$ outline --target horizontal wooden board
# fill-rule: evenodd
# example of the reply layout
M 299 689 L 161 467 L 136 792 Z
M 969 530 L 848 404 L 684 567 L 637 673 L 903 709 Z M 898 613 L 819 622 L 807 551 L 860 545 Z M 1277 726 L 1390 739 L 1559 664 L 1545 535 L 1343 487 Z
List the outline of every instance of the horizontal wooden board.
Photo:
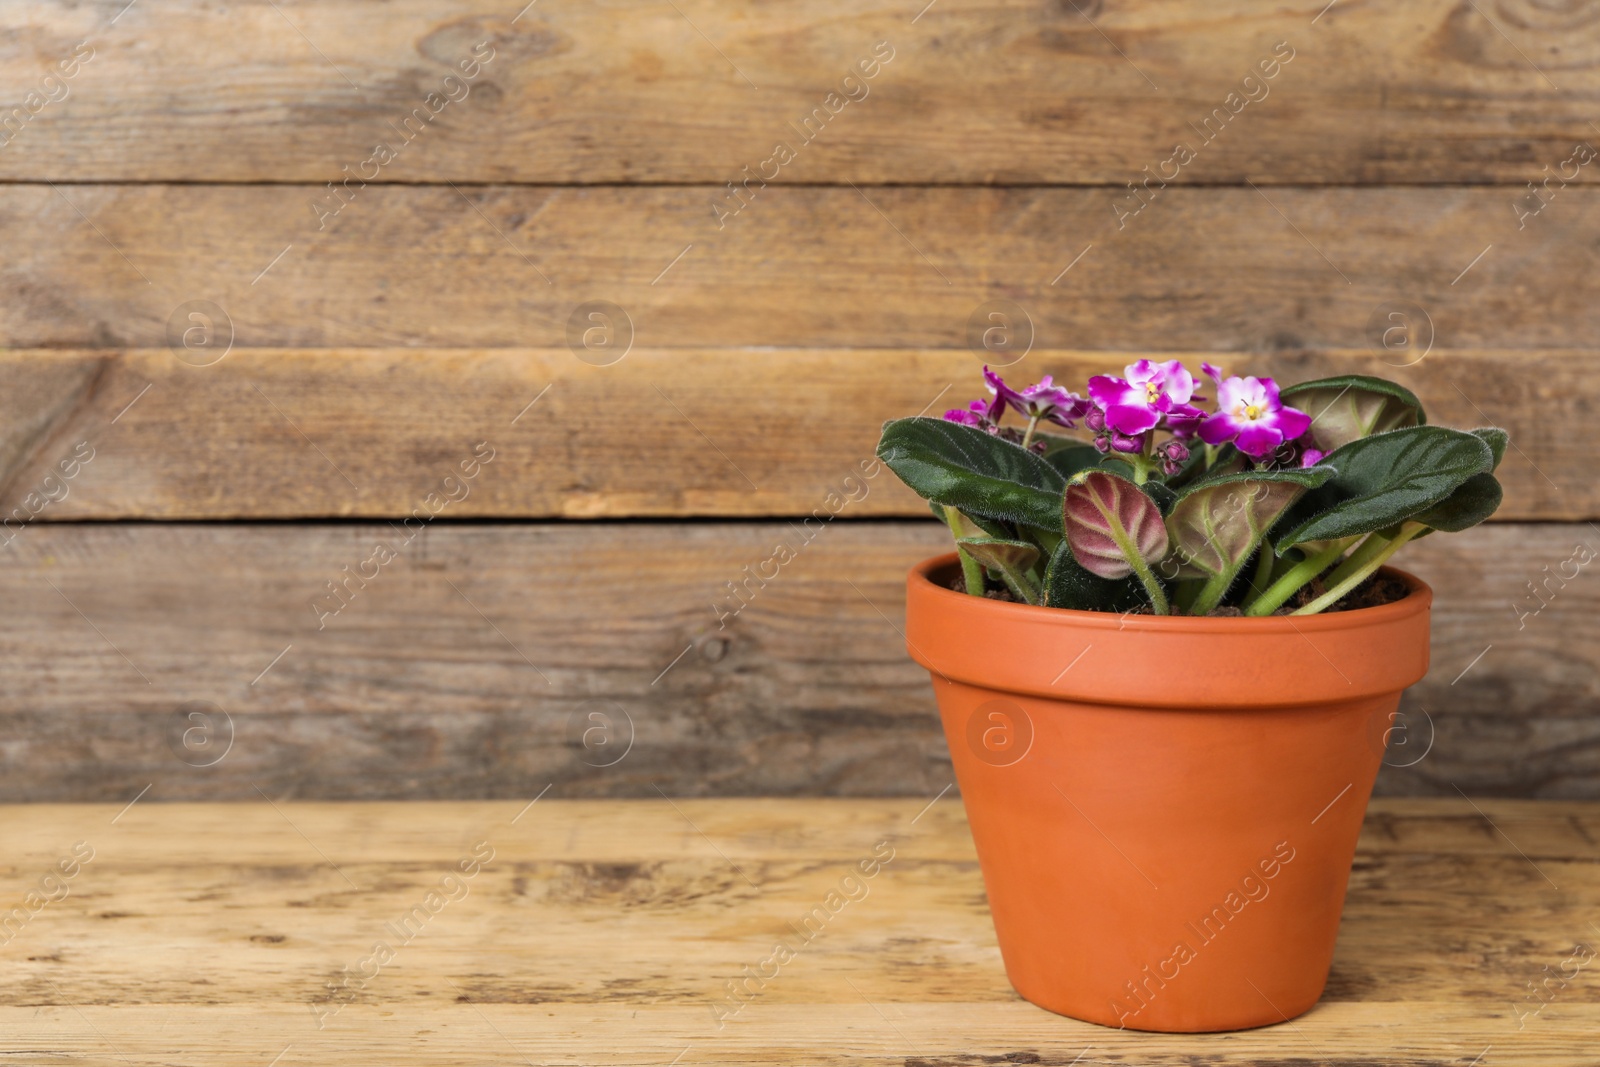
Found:
M 334 798 L 520 797 L 550 785 L 567 796 L 826 794 L 932 796 L 952 780 L 925 673 L 907 658 L 901 636 L 904 570 L 945 546 L 936 523 L 834 521 L 801 530 L 796 523 L 451 524 L 447 513 L 408 542 L 393 525 L 34 524 L 18 534 L 0 570 L 0 678 L 0 799 L 125 801 L 146 786 L 163 799 L 251 799 L 258 785 L 278 796 Z M 1600 703 L 1595 656 L 1600 590 L 1575 547 L 1600 550 L 1600 535 L 1589 524 L 1500 524 L 1408 545 L 1403 561 L 1435 585 L 1433 671 L 1408 694 L 1380 789 L 1392 793 L 1600 797 Z M 744 607 L 729 589 L 773 556 L 780 541 L 796 555 L 764 585 L 752 578 Z M 344 605 L 327 588 L 354 571 L 374 576 L 363 588 L 352 578 Z M 375 565 L 380 540 L 399 554 Z
M 497 0 L 398 0 L 378 6 L 356 0 L 254 0 L 201 6 L 43 0 L 0 11 L 1 102 L 23 112 L 0 159 L 0 179 L 324 182 L 358 170 L 379 141 L 404 147 L 381 172 L 384 181 L 727 182 L 749 171 L 802 182 L 1129 182 L 1189 144 L 1198 158 L 1168 172 L 1187 182 L 1523 182 L 1539 179 L 1595 135 L 1586 103 L 1600 87 L 1600 17 L 1586 7 L 1514 0 L 1478 5 L 1435 0 L 1390 4 L 1213 4 L 1198 0 L 1133 3 L 941 0 L 936 4 L 817 0 L 776 8 L 751 1 L 522 6 Z M 477 50 L 489 58 L 470 81 L 445 82 Z M 427 117 L 410 143 L 397 127 L 419 107 Z M 73 76 L 45 80 L 65 60 Z M 794 157 L 770 162 L 780 142 Z
M 225 1067 L 256 1067 L 280 1054 L 283 1067 L 359 1067 L 378 1058 L 397 1067 L 473 1067 L 531 1062 L 528 1056 L 566 1057 L 546 1061 L 618 1067 L 670 1067 L 673 1056 L 683 1054 L 685 1064 L 903 1067 L 922 1064 L 1038 1063 L 1061 1067 L 1099 1062 L 1154 1067 L 1191 1067 L 1199 1050 L 1216 1067 L 1333 1063 L 1343 1067 L 1460 1067 L 1492 1045 L 1482 1064 L 1497 1067 L 1587 1067 L 1600 1009 L 1575 996 L 1519 1033 L 1510 1001 L 1487 1018 L 1481 1006 L 1426 1000 L 1368 1004 L 1327 1003 L 1290 1025 L 1234 1034 L 1166 1036 L 1114 1031 L 1048 1014 L 1026 1003 L 914 1002 L 914 982 L 895 999 L 862 1000 L 840 982 L 835 997 L 819 1004 L 772 1004 L 746 1024 L 715 1031 L 705 1005 L 654 1005 L 619 995 L 609 1004 L 482 1004 L 442 983 L 423 1004 L 402 1002 L 399 1013 L 381 1005 L 351 1007 L 322 1032 L 304 1003 L 255 1000 L 243 1005 L 89 1004 L 82 1008 L 37 1004 L 0 1010 L 0 1026 L 17 1037 L 7 1046 L 92 1067 L 154 1067 L 201 1060 Z M 1535 979 L 1571 956 L 1569 943 L 1539 958 L 1523 957 Z M 120 1052 L 109 1047 L 107 1034 L 115 1034 Z M 181 1029 L 171 1022 L 179 1014 L 189 1022 Z M 492 946 L 478 957 L 497 958 Z
M 955 799 L 577 801 L 550 795 L 537 802 L 330 805 L 259 796 L 250 804 L 41 805 L 0 810 L 6 882 L 26 888 L 81 843 L 93 851 L 0 953 L 0 1052 L 23 1062 L 61 1058 L 92 1065 L 373 1063 L 476 1065 L 492 1062 L 679 1063 L 1134 1063 L 1155 1065 L 1301 1063 L 1455 1065 L 1471 1062 L 1554 1065 L 1586 1064 L 1600 1003 L 1584 977 L 1545 986 L 1548 1005 L 1529 1000 L 1528 983 L 1563 969 L 1576 944 L 1592 945 L 1600 890 L 1592 835 L 1600 830 L 1595 804 L 1374 800 L 1356 857 L 1328 985 L 1322 1003 L 1291 1025 L 1223 1035 L 1154 1035 L 1105 1029 L 1050 1014 L 1020 1000 L 1006 982 L 967 825 Z M 893 858 L 746 1006 L 719 1026 L 711 1007 L 875 847 Z M 359 962 L 449 873 L 450 898 L 376 973 L 364 978 Z
M 721 230 L 709 208 L 712 187 L 368 187 L 319 230 L 315 186 L 0 185 L 0 226 L 8 245 L 0 276 L 12 296 L 0 308 L 0 344 L 10 347 L 163 347 L 190 339 L 189 359 L 209 357 L 226 336 L 238 347 L 564 347 L 592 326 L 583 305 L 607 301 L 621 308 L 639 347 L 967 348 L 970 322 L 1001 300 L 1021 307 L 1039 349 L 1248 352 L 1370 347 L 1381 337 L 1395 304 L 1415 304 L 1412 327 L 1452 349 L 1592 349 L 1600 320 L 1590 235 L 1600 229 L 1600 192 L 1568 188 L 1519 229 L 1514 190 L 1502 188 L 1182 188 L 1165 190 L 1119 230 L 1110 189 L 773 187 Z
M 880 425 L 888 419 L 960 406 L 983 391 L 977 358 L 968 351 L 636 349 L 617 365 L 594 368 L 559 350 L 236 350 L 215 366 L 196 369 L 164 350 L 19 351 L 0 355 L 0 428 L 0 513 L 39 519 L 405 517 L 484 441 L 495 457 L 446 510 L 449 517 L 801 516 L 836 506 L 850 516 L 923 516 L 927 507 L 872 458 Z M 1600 494 L 1584 439 L 1574 432 L 1600 404 L 1591 351 L 1491 352 L 1437 350 L 1410 367 L 1368 352 L 1284 352 L 1228 359 L 1229 369 L 1291 381 L 1344 372 L 1384 373 L 1415 390 L 1437 424 L 1503 425 L 1515 443 L 1500 471 L 1507 493 L 1500 520 L 1600 517 Z M 1137 354 L 1034 351 L 1006 374 L 1023 383 L 1047 374 L 1081 388 L 1091 374 L 1117 371 Z M 1150 353 L 1151 358 L 1183 357 L 1196 372 L 1207 353 Z M 60 478 L 60 464 L 92 455 L 71 480 Z

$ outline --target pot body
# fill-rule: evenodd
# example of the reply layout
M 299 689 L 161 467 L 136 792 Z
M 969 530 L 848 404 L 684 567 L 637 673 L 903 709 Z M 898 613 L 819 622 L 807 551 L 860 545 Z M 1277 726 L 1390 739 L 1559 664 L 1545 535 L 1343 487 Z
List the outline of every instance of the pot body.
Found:
M 909 577 L 906 637 L 912 656 L 930 671 L 1009 979 L 1021 996 L 1051 1011 L 1112 1027 L 1179 1032 L 1238 1029 L 1286 1021 L 1314 1006 L 1326 983 L 1357 838 L 1402 690 L 1427 673 L 1430 589 L 1403 571 L 1411 595 L 1389 605 L 1327 615 L 1255 619 L 1125 616 L 1032 607 L 967 596 L 944 585 L 957 568 L 954 554 L 924 562 Z

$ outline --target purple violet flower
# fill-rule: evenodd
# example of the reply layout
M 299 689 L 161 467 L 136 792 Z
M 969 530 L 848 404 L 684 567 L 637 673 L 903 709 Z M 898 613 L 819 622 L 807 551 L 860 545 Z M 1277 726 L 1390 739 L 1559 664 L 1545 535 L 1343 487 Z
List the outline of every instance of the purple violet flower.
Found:
M 1053 386 L 1051 376 L 1046 375 L 1036 384 L 1026 388 L 1019 393 L 1024 402 L 1023 412 L 1031 418 L 1037 418 L 1055 423 L 1070 429 L 1090 408 L 1090 402 L 1064 388 Z
M 1183 439 L 1192 438 L 1207 415 L 1205 411 L 1191 404 L 1173 405 L 1172 410 L 1166 414 L 1166 427 L 1176 438 Z M 1196 394 L 1192 399 L 1205 399 Z
M 1218 411 L 1204 420 L 1198 431 L 1200 439 L 1212 446 L 1233 441 L 1240 451 L 1257 461 L 1268 456 L 1287 440 L 1298 438 L 1309 428 L 1311 420 L 1305 413 L 1283 406 L 1274 379 L 1249 377 L 1232 377 L 1220 383 L 1218 395 Z
M 997 403 L 1015 410 L 1026 418 L 1053 422 L 1071 429 L 1090 407 L 1089 402 L 1064 388 L 1053 385 L 1052 376 L 1046 375 L 1037 383 L 1019 391 L 1008 386 L 998 374 L 985 365 L 984 378 Z
M 1182 465 L 1190 456 L 1190 449 L 1178 440 L 1170 440 L 1156 450 L 1161 460 L 1163 473 L 1170 477 L 1176 474 L 1182 469 Z
M 1110 429 L 1124 435 L 1141 434 L 1155 427 L 1165 414 L 1176 413 L 1182 423 L 1200 413 L 1188 403 L 1193 395 L 1195 382 L 1191 374 L 1176 359 L 1157 364 L 1145 358 L 1125 367 L 1126 379 L 1103 375 L 1094 376 L 1088 382 L 1090 398 L 1103 413 Z
M 1020 410 L 1024 403 L 1021 395 L 1009 387 L 997 373 L 985 364 L 981 372 L 986 386 L 994 398 L 992 415 L 997 421 L 1004 412 L 1007 406 L 1015 406 Z
M 1309 467 L 1314 466 L 1322 461 L 1326 454 L 1325 452 L 1314 448 L 1306 448 L 1302 456 L 1300 465 L 1303 467 Z
M 1145 435 L 1124 435 L 1113 430 L 1109 435 L 1110 446 L 1112 450 L 1124 453 L 1138 453 L 1144 451 Z
M 947 410 L 943 416 L 944 420 L 975 427 L 980 427 L 985 423 L 989 402 L 982 400 L 975 400 L 965 409 L 955 409 Z

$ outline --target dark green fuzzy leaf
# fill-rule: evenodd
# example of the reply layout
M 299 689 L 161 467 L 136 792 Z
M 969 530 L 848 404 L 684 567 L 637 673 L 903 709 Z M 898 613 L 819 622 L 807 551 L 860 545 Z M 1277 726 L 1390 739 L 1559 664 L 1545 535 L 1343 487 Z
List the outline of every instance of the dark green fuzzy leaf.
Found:
M 1073 439 L 1052 437 L 1043 458 L 1067 480 L 1083 470 L 1097 466 L 1103 457 L 1101 453 L 1091 445 Z
M 1509 435 L 1505 430 L 1491 427 L 1475 429 L 1469 432 L 1487 442 L 1492 450 L 1493 458 L 1493 469 L 1497 469 L 1501 462 L 1509 442 Z
M 1027 542 L 1039 548 L 1041 556 L 1047 558 L 1052 554 L 1064 534 L 1022 524 L 1016 524 L 1013 534 L 1002 535 L 1002 539 L 1011 539 Z
M 1154 481 L 1148 481 L 1139 488 L 1155 502 L 1163 515 L 1167 514 L 1176 502 L 1179 495 L 1177 491 L 1166 484 Z
M 1408 390 L 1384 379 L 1362 375 L 1346 375 L 1303 383 L 1283 389 L 1280 395 L 1284 403 L 1313 417 L 1310 432 L 1319 449 L 1331 451 L 1351 442 L 1391 430 L 1426 424 L 1426 417 L 1420 401 Z
M 976 428 L 935 418 L 919 417 L 890 421 L 884 428 L 876 454 L 915 492 L 934 503 L 953 505 L 970 516 L 1019 522 L 1057 532 L 1061 529 L 1060 499 L 1066 483 L 1062 475 L 1043 458 Z
M 1044 578 L 1044 602 L 1046 606 L 1088 611 L 1121 612 L 1130 610 L 1144 602 L 1142 591 L 1134 578 L 1106 579 L 1090 573 L 1077 562 L 1067 541 L 1063 540 L 1052 556 Z
M 1292 504 L 1309 489 L 1326 483 L 1335 473 L 1327 466 L 1300 469 L 1243 473 L 1197 483 L 1180 495 L 1165 521 L 1174 550 L 1159 570 L 1166 577 L 1192 578 L 1234 574 L 1255 549 L 1264 535 Z
M 1187 487 L 1197 486 L 1202 483 L 1246 472 L 1251 469 L 1250 461 L 1230 442 L 1217 448 L 1215 461 L 1209 469 L 1204 469 L 1193 462 L 1198 457 L 1203 464 L 1203 457 L 1207 447 L 1197 441 L 1192 446 L 1191 460 L 1183 472 L 1169 483 L 1180 490 Z
M 1350 442 L 1326 456 L 1322 465 L 1334 468 L 1336 474 L 1322 487 L 1308 494 L 1289 522 L 1296 524 L 1276 540 L 1279 551 L 1306 541 L 1326 540 L 1368 534 L 1410 519 L 1444 500 L 1475 475 L 1489 471 L 1494 462 L 1490 443 L 1469 433 L 1435 426 L 1419 426 L 1396 430 Z
M 1503 494 L 1501 485 L 1492 473 L 1479 473 L 1468 479 L 1445 499 L 1427 510 L 1411 517 L 1411 521 L 1419 522 L 1433 529 L 1448 532 L 1458 532 L 1487 520 L 1500 505 Z

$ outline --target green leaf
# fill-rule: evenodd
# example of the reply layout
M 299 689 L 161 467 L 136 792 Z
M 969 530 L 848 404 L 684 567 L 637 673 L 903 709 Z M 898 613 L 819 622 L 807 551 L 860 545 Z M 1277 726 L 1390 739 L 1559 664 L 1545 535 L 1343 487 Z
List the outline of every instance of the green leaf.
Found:
M 1029 576 L 1028 571 L 1040 557 L 1039 549 L 1028 542 L 981 537 L 957 539 L 956 543 L 979 563 L 997 574 L 1011 592 L 1020 599 L 1031 604 L 1038 604 L 1041 598 L 1036 580 Z
M 1177 501 L 1179 493 L 1175 489 L 1164 483 L 1151 480 L 1140 487 L 1142 491 L 1154 501 L 1163 515 L 1167 514 Z
M 1067 539 L 1078 562 L 1093 574 L 1110 579 L 1123 578 L 1167 555 L 1168 537 L 1158 504 L 1131 481 L 1101 469 L 1081 472 L 1066 488 L 1063 501 L 1063 525 Z
M 1392 430 L 1426 424 L 1425 413 L 1418 398 L 1408 390 L 1385 379 L 1362 375 L 1345 375 L 1303 383 L 1283 389 L 1280 395 L 1284 403 L 1312 417 L 1310 432 L 1319 449 L 1330 452 L 1350 442 Z
M 1013 533 L 1005 524 L 991 519 L 971 516 L 961 512 L 957 509 L 955 513 L 955 523 L 953 532 L 958 540 L 962 538 L 987 538 L 1005 540 L 1012 539 Z M 939 510 L 939 514 L 943 517 L 943 508 L 940 504 L 931 505 Z
M 1215 460 L 1209 468 L 1203 467 L 1203 457 L 1210 447 L 1195 441 L 1192 445 L 1191 458 L 1184 471 L 1168 483 L 1178 489 L 1250 471 L 1253 464 L 1230 442 L 1216 447 Z M 1202 465 L 1196 465 L 1194 461 L 1198 457 L 1202 459 Z
M 1066 479 L 1043 458 L 973 427 L 929 417 L 916 417 L 886 422 L 876 454 L 914 491 L 932 502 L 954 506 L 969 516 L 1020 522 L 1054 531 L 1061 530 L 1060 501 Z
M 1305 492 L 1328 481 L 1334 473 L 1330 467 L 1320 466 L 1302 469 L 1234 474 L 1198 483 L 1182 493 L 1165 518 L 1173 552 L 1159 570 L 1167 578 L 1231 578 L 1278 519 Z
M 1458 532 L 1485 521 L 1498 509 L 1503 497 L 1502 484 L 1490 473 L 1481 473 L 1469 479 L 1443 501 L 1411 519 L 1429 528 L 1415 535 L 1414 539 L 1435 531 Z M 1469 431 L 1490 445 L 1495 469 L 1500 464 L 1509 441 L 1507 432 L 1498 428 L 1481 428 Z M 1399 531 L 1399 526 L 1383 533 L 1392 539 Z
M 1326 484 L 1308 495 L 1291 520 L 1294 527 L 1277 539 L 1278 552 L 1298 543 L 1363 535 L 1394 526 L 1440 503 L 1476 474 L 1488 472 L 1493 464 L 1492 448 L 1485 440 L 1465 432 L 1434 426 L 1415 426 L 1352 441 L 1326 456 L 1321 465 L 1332 467 L 1336 473 Z
M 1509 435 L 1505 430 L 1491 427 L 1475 429 L 1469 432 L 1486 442 L 1490 446 L 1493 456 L 1493 469 L 1497 469 L 1501 462 L 1509 442 Z
M 1473 475 L 1442 501 L 1425 511 L 1410 517 L 1410 521 L 1421 523 L 1433 529 L 1448 532 L 1459 532 L 1487 520 L 1497 509 L 1502 501 L 1503 489 L 1493 474 L 1485 472 Z
M 1085 444 L 1075 439 L 1054 436 L 1046 438 L 1048 445 L 1043 457 L 1065 479 L 1069 479 L 1081 471 L 1097 466 L 1103 457 L 1101 453 L 1090 444 Z
M 986 567 L 1002 572 L 1026 571 L 1041 557 L 1038 547 L 1026 542 L 985 537 L 966 537 L 956 540 L 973 557 Z
M 1050 607 L 1089 611 L 1120 612 L 1131 610 L 1143 602 L 1138 584 L 1132 578 L 1106 579 L 1089 572 L 1078 563 L 1068 542 L 1064 538 L 1051 557 L 1044 579 L 1044 604 Z
M 1022 524 L 1017 524 L 1012 538 L 1032 544 L 1039 548 L 1042 557 L 1048 557 L 1053 554 L 1056 548 L 1062 540 L 1063 534 L 1058 531 L 1050 531 Z

